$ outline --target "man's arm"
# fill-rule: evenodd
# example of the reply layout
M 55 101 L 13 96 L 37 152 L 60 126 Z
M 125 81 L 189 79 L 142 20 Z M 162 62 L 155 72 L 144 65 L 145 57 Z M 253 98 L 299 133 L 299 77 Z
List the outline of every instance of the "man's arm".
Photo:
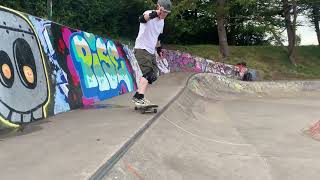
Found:
M 148 21 L 157 17 L 159 17 L 160 13 L 165 9 L 162 7 L 161 7 L 157 10 L 155 10 L 150 13 L 145 13 L 139 17 L 139 22 L 142 23 L 147 23 Z
M 146 23 L 150 20 L 155 18 L 158 17 L 158 13 L 155 11 L 150 12 L 152 13 L 146 13 L 140 16 L 139 18 L 139 22 L 142 23 Z
M 156 49 L 158 54 L 162 59 L 163 55 L 161 43 L 161 39 L 162 41 L 163 36 L 161 33 L 158 38 L 158 43 L 157 41 Z

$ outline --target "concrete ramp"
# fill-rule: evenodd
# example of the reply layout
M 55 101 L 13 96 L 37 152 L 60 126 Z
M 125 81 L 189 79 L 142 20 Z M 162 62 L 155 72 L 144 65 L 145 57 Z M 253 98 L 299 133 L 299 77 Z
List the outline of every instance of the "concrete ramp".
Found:
M 220 180 L 254 180 L 269 180 L 273 179 L 284 180 L 318 179 L 320 170 L 320 143 L 302 133 L 302 129 L 306 127 L 320 119 L 320 100 L 319 81 L 279 82 L 242 82 L 211 74 L 198 74 L 190 78 L 187 87 L 179 97 L 155 122 L 112 169 L 106 173 L 105 180 L 124 179 L 171 179 L 178 180 L 183 179 Z
M 200 95 L 207 98 L 223 98 L 231 96 L 238 98 L 245 96 L 246 97 L 250 96 L 253 97 L 285 97 L 301 95 L 308 95 L 320 92 L 320 81 L 261 81 L 253 82 L 239 81 L 234 79 L 228 78 L 224 76 L 211 74 L 198 74 L 190 79 L 188 86 L 192 91 Z
M 114 40 L 71 28 L 63 25 L 0 6 L 0 57 L 3 71 L 0 75 L 0 169 L 1 179 L 100 179 L 104 177 L 111 179 L 274 179 L 315 179 L 319 174 L 319 142 L 302 133 L 309 124 L 315 124 L 310 128 L 312 136 L 320 127 L 319 116 L 319 81 L 285 82 L 261 82 L 249 83 L 237 81 L 225 77 L 241 78 L 240 68 L 182 52 L 166 50 L 163 58 L 156 60 L 161 76 L 148 92 L 147 97 L 160 106 L 158 114 L 142 115 L 134 111 L 130 100 L 140 78 L 141 72 L 134 54 L 128 47 Z M 213 73 L 211 74 L 199 74 L 189 79 L 192 73 Z M 144 132 L 155 122 L 149 132 Z M 12 128 L 16 132 L 9 132 Z

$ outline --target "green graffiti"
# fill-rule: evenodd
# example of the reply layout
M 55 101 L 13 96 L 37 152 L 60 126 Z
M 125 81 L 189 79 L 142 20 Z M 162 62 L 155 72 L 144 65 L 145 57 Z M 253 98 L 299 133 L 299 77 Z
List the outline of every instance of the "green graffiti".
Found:
M 88 44 L 90 49 L 93 51 L 96 51 L 97 47 L 96 46 L 96 39 L 94 34 L 90 33 L 88 33 L 84 32 L 84 37 Z
M 98 85 L 98 83 L 93 71 L 91 68 L 93 59 L 91 52 L 91 51 L 86 40 L 82 37 L 78 35 L 75 35 L 71 40 L 71 48 L 73 49 L 74 55 L 75 60 L 81 64 L 81 68 L 85 76 L 83 77 L 85 81 L 85 86 L 88 88 L 97 87 Z
M 122 80 L 126 83 L 128 90 L 131 91 L 134 89 L 133 84 L 131 82 L 133 81 L 131 77 L 132 76 L 128 76 L 129 73 L 127 69 L 126 65 L 124 61 L 121 61 L 121 67 L 118 71 L 118 78 L 119 82 Z
M 107 54 L 107 48 L 105 44 L 101 38 L 98 38 L 97 41 L 97 51 L 100 61 L 101 65 L 103 69 L 106 73 L 106 75 L 109 81 L 110 85 L 112 89 L 116 89 L 118 85 L 118 81 L 116 68 L 118 63 L 116 61 L 112 61 L 110 57 Z M 115 62 L 116 64 L 113 63 Z
M 105 91 L 110 89 L 110 88 L 107 77 L 106 77 L 104 72 L 101 66 L 98 55 L 96 54 L 94 54 L 93 57 L 93 67 L 95 75 L 99 85 L 99 90 L 101 91 Z

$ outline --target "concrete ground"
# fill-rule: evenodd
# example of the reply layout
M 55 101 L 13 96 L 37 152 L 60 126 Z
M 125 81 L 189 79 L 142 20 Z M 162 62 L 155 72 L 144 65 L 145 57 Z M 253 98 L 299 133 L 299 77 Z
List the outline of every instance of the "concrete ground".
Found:
M 155 114 L 147 114 L 143 115 L 134 111 L 132 102 L 131 101 L 132 93 L 130 93 L 101 102 L 86 109 L 80 109 L 58 115 L 31 125 L 27 126 L 23 132 L 0 134 L 0 180 L 49 180 L 53 179 L 66 180 L 90 179 L 97 171 L 109 161 L 115 158 L 116 154 L 122 149 L 144 128 L 149 125 Z M 159 106 L 160 114 L 163 109 L 185 86 L 190 74 L 184 73 L 176 73 L 169 75 L 161 76 L 157 82 L 151 87 L 147 96 L 152 102 L 156 102 Z
M 303 179 L 318 180 L 320 176 L 320 142 L 313 139 L 302 132 L 306 127 L 320 119 L 320 91 L 311 88 L 313 82 L 306 83 L 303 87 L 296 84 L 287 84 L 283 82 L 266 84 L 269 89 L 263 89 L 259 94 L 243 90 L 238 91 L 237 89 L 245 89 L 245 85 L 252 86 L 247 84 L 238 84 L 238 88 L 232 89 L 230 82 L 223 84 L 218 81 L 208 81 L 198 82 L 194 80 L 189 82 L 189 87 L 181 95 L 156 121 L 112 169 L 103 180 L 116 180 L 120 179 L 131 180 L 153 179 L 158 180 L 192 180 L 196 179 L 207 180 L 299 180 Z M 314 82 L 314 86 L 318 86 L 318 82 Z M 304 88 L 304 93 L 298 90 Z M 292 88 L 284 93 L 288 87 Z M 200 76 L 200 80 L 206 78 Z
M 123 95 L 97 104 L 88 109 L 77 110 L 59 115 L 29 126 L 23 132 L 4 134 L 0 135 L 0 179 L 60 179 L 74 179 L 135 180 L 149 179 L 162 180 L 166 179 L 237 180 L 268 180 L 275 179 L 282 180 L 319 179 L 320 173 L 320 142 L 303 133 L 303 129 L 320 119 L 320 82 L 255 82 L 251 83 L 241 82 L 208 74 L 200 74 L 192 77 L 186 87 L 190 74 L 184 73 L 177 73 L 162 76 L 156 84 L 149 89 L 148 96 L 152 102 L 157 102 L 160 106 L 158 114 L 148 114 L 144 115 L 134 112 L 132 105 L 129 101 L 132 94 Z

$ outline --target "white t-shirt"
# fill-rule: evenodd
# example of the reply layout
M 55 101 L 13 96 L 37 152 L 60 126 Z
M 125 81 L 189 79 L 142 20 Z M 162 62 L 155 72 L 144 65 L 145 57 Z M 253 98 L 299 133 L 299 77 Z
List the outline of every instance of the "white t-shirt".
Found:
M 150 20 L 146 23 L 140 23 L 139 33 L 137 39 L 136 37 L 135 45 L 135 49 L 144 49 L 148 51 L 149 53 L 154 54 L 155 54 L 155 50 L 158 39 L 158 36 L 162 33 L 163 33 L 164 24 L 164 20 L 157 17 L 155 18 Z M 144 14 L 148 14 L 152 12 L 152 10 L 147 10 L 149 11 L 144 12 Z

